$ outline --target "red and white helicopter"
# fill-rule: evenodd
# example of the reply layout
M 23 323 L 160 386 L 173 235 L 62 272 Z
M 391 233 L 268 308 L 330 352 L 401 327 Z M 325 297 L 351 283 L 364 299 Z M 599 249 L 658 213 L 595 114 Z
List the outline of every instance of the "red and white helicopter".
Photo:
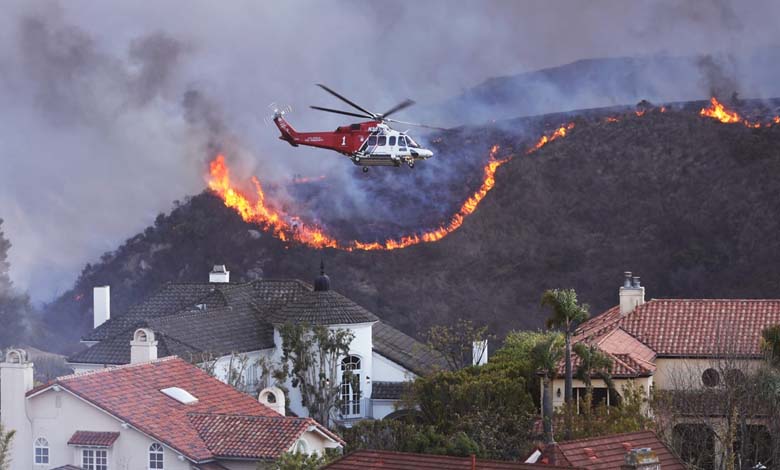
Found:
M 274 110 L 273 120 L 281 132 L 280 139 L 286 141 L 295 147 L 302 145 L 334 150 L 350 158 L 355 165 L 363 166 L 363 171 L 367 172 L 369 166 L 400 166 L 403 162 L 413 169 L 415 161 L 431 158 L 434 154 L 431 150 L 423 148 L 408 134 L 391 128 L 387 122 L 444 130 L 440 128 L 390 119 L 387 117 L 414 104 L 414 102 L 408 99 L 380 114 L 369 111 L 351 101 L 322 84 L 317 85 L 362 113 L 357 113 L 315 106 L 310 107 L 314 109 L 371 120 L 339 127 L 334 132 L 297 132 L 283 117 L 284 111 Z

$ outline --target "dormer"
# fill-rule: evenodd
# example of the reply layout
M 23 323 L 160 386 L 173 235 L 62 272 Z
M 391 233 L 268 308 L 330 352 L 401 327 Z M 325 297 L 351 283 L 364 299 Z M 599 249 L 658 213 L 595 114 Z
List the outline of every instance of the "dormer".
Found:
M 133 364 L 157 360 L 157 343 L 154 332 L 148 328 L 139 328 L 134 332 L 133 339 L 131 342 L 131 354 L 130 363 Z

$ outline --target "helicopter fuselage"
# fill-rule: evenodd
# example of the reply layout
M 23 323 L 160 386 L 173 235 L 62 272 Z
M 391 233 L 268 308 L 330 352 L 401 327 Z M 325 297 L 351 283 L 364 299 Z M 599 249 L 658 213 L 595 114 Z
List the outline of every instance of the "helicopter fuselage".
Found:
M 396 130 L 379 121 L 367 121 L 339 127 L 333 132 L 298 132 L 283 118 L 282 113 L 275 113 L 273 119 L 281 133 L 280 139 L 286 141 L 296 147 L 300 145 L 315 147 L 336 151 L 350 158 L 354 164 L 365 167 L 372 166 L 400 166 L 403 162 L 413 168 L 415 160 L 424 160 L 433 156 L 433 152 L 420 146 L 407 134 Z

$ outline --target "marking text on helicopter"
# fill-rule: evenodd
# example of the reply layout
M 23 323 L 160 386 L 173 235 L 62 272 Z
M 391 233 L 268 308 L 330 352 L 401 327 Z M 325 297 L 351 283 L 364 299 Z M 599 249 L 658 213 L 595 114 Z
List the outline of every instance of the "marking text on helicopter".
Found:
M 374 113 L 361 107 L 322 84 L 317 84 L 321 88 L 358 110 L 360 113 L 344 111 L 314 106 L 313 109 L 371 120 L 339 127 L 334 132 L 297 132 L 283 117 L 284 112 L 275 110 L 273 119 L 281 133 L 280 139 L 288 142 L 293 146 L 303 145 L 333 150 L 349 157 L 355 165 L 363 166 L 363 171 L 367 171 L 369 166 L 399 166 L 404 163 L 413 168 L 416 161 L 428 159 L 433 156 L 433 152 L 420 146 L 409 134 L 392 129 L 387 123 L 389 122 L 436 129 L 440 128 L 390 119 L 388 116 L 414 104 L 412 100 L 405 100 L 382 114 Z

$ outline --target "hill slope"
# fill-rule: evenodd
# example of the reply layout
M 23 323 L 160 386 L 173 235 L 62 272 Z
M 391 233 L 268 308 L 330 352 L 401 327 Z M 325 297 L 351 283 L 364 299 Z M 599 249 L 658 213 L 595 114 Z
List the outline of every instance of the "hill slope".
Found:
M 699 102 L 664 113 L 652 110 L 640 118 L 624 108 L 620 122 L 606 122 L 603 116 L 615 110 L 592 110 L 573 118 L 576 126 L 567 138 L 553 142 L 529 157 L 522 154 L 539 130 L 569 118 L 560 115 L 514 120 L 489 129 L 458 129 L 444 135 L 443 144 L 451 145 L 462 134 L 490 136 L 469 141 L 475 152 L 482 152 L 492 143 L 500 143 L 503 154 L 514 153 L 518 156 L 498 169 L 495 188 L 460 229 L 441 241 L 388 252 L 343 252 L 286 245 L 244 221 L 207 192 L 191 198 L 102 260 L 86 267 L 74 288 L 46 308 L 47 321 L 65 350 L 91 325 L 91 286 L 110 284 L 115 314 L 167 281 L 203 281 L 211 264 L 226 263 L 236 280 L 257 277 L 313 279 L 321 257 L 325 259 L 333 287 L 406 332 L 420 336 L 428 326 L 462 317 L 488 323 L 494 332 L 541 327 L 546 314 L 537 305 L 542 290 L 555 287 L 575 287 L 596 314 L 615 303 L 622 270 L 631 270 L 642 276 L 650 297 L 777 297 L 780 280 L 780 222 L 775 214 L 780 213 L 780 126 L 752 130 L 740 124 L 728 125 L 698 117 Z

